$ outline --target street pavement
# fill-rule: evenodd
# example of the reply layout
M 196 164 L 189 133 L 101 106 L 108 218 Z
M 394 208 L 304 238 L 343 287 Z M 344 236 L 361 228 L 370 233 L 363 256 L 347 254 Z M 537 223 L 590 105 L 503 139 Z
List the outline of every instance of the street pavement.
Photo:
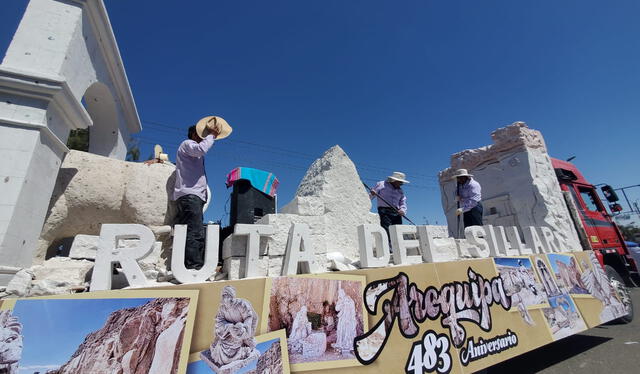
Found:
M 640 288 L 633 288 L 631 292 L 636 314 L 634 320 L 629 324 L 606 324 L 563 339 L 496 365 L 487 369 L 486 374 L 515 373 L 519 374 L 530 373 L 559 374 L 586 373 L 594 374 L 599 373 L 613 374 L 622 373 L 640 373 Z

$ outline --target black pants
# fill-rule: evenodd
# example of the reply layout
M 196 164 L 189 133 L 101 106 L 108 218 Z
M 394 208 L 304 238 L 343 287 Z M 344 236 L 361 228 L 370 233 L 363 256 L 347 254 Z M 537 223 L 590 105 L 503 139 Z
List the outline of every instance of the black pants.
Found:
M 483 208 L 481 203 L 478 203 L 475 207 L 468 211 L 464 213 L 463 217 L 464 227 L 475 226 L 483 226 L 482 216 L 483 218 Z
M 177 201 L 177 212 L 175 224 L 187 225 L 187 231 L 185 247 L 185 267 L 189 269 L 200 269 L 204 263 L 204 248 L 205 238 L 203 222 L 203 214 L 202 210 L 205 203 L 202 199 L 195 195 L 186 195 L 181 197 Z
M 386 207 L 378 207 L 378 212 L 380 219 L 381 225 L 387 233 L 390 242 L 389 226 L 393 225 L 402 224 L 402 216 L 397 213 L 394 209 Z

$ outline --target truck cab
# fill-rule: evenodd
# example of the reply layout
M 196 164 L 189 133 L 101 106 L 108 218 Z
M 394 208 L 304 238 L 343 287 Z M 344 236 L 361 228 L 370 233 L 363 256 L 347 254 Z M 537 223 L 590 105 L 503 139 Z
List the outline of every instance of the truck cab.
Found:
M 576 226 L 581 225 L 584 229 L 581 234 L 587 237 L 582 239 L 583 243 L 587 242 L 591 248 L 583 248 L 587 250 L 594 250 L 598 259 L 605 269 L 609 266 L 615 270 L 628 285 L 633 285 L 633 281 L 639 281 L 637 265 L 630 254 L 620 231 L 599 196 L 596 187 L 588 182 L 573 163 L 552 158 L 552 163 L 562 190 L 568 192 L 576 206 L 580 222 L 574 222 Z M 612 203 L 610 209 L 618 210 L 619 205 L 614 203 L 617 199 L 614 192 L 608 185 L 603 190 L 607 196 L 608 201 Z M 582 230 L 578 230 L 580 236 Z

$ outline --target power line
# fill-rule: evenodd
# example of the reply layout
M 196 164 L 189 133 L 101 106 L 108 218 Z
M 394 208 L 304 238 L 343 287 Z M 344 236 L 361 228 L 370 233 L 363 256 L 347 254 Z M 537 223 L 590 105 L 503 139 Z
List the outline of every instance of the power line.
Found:
M 229 143 L 243 144 L 247 146 L 261 148 L 267 152 L 272 151 L 270 152 L 276 151 L 287 154 L 290 154 L 314 160 L 319 157 L 316 156 L 293 150 L 246 141 L 237 139 L 227 139 L 228 144 Z M 142 122 L 150 125 L 154 128 L 173 133 L 184 132 L 184 128 L 181 128 L 156 121 L 144 120 Z M 358 162 L 358 167 L 373 170 L 385 171 L 383 172 L 387 173 L 393 170 L 390 168 Z M 438 180 L 437 176 L 420 173 L 411 171 L 407 171 L 408 174 L 412 176 L 426 178 L 434 180 Z

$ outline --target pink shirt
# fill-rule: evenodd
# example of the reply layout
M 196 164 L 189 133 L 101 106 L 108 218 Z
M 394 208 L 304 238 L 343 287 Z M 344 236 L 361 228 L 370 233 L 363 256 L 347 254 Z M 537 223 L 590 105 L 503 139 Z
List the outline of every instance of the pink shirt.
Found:
M 208 135 L 199 143 L 190 139 L 184 140 L 179 146 L 176 157 L 176 176 L 173 196 L 173 200 L 176 200 L 183 196 L 191 194 L 200 197 L 203 201 L 207 202 L 207 181 L 204 163 L 204 156 L 213 145 L 214 141 L 213 135 Z

